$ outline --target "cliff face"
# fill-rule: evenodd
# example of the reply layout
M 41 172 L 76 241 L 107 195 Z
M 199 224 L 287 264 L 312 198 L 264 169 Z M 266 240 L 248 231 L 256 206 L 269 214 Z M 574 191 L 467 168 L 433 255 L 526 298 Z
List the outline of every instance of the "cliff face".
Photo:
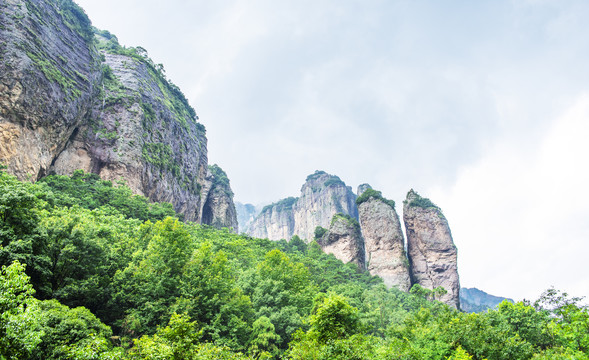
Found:
M 228 178 L 226 174 L 218 165 L 213 165 L 209 167 L 209 178 L 211 183 L 206 202 L 204 204 L 202 212 L 202 223 L 210 225 L 219 229 L 223 228 L 227 228 L 238 234 L 238 226 L 236 209 L 233 200 L 233 193 L 230 187 Z
M 483 312 L 496 307 L 500 303 L 506 300 L 513 303 L 514 302 L 512 299 L 491 295 L 487 293 L 476 288 L 460 288 L 460 302 L 461 310 L 467 312 L 476 313 Z
M 360 226 L 356 220 L 349 216 L 341 214 L 336 214 L 333 217 L 328 230 L 317 241 L 325 253 L 333 254 L 338 259 L 346 263 L 350 262 L 356 264 L 362 270 L 366 270 L 364 243 L 360 229 Z
M 394 208 L 394 202 L 382 198 L 381 193 L 366 187 L 358 199 L 359 218 L 366 254 L 366 262 L 367 270 L 373 275 L 380 276 L 388 287 L 396 287 L 403 291 L 408 291 L 411 286 L 408 262 L 404 247 L 404 239 L 399 218 Z
M 316 171 L 315 173 L 307 177 L 305 184 L 301 187 L 301 193 L 300 197 L 293 207 L 294 223 L 294 233 L 305 239 L 310 240 L 314 238 L 315 227 L 320 226 L 326 228 L 330 225 L 332 217 L 338 213 L 342 213 L 356 219 L 359 217 L 355 203 L 356 196 L 348 186 L 336 176 L 330 175 L 322 171 Z
M 30 178 L 36 179 L 46 174 L 56 156 L 61 152 L 71 135 L 84 119 L 91 108 L 101 73 L 99 63 L 99 55 L 92 43 L 89 23 L 82 10 L 72 4 L 68 7 L 60 7 L 57 2 L 13 0 L 0 2 L 0 93 L 0 162 L 7 166 L 8 170 L 22 180 Z
M 247 232 L 251 224 L 260 212 L 261 208 L 258 207 L 251 204 L 244 204 L 236 201 L 235 205 L 237 214 L 238 224 L 239 228 L 241 232 Z
M 248 229 L 245 229 L 246 233 L 254 237 L 261 238 L 267 238 L 273 240 L 277 240 L 284 239 L 288 240 L 294 235 L 294 221 L 293 206 L 299 198 L 290 197 L 273 204 L 264 207 L 260 213 L 252 223 Z
M 330 175 L 322 171 L 318 171 L 308 177 L 301 189 L 301 196 L 297 198 L 289 198 L 265 207 L 251 225 L 247 232 L 250 236 L 268 238 L 272 240 L 289 239 L 295 234 L 308 241 L 313 240 L 315 228 L 320 226 L 325 228 L 329 227 L 332 217 L 339 212 L 357 219 L 358 215 L 355 203 L 355 195 L 350 188 L 336 176 Z
M 457 268 L 457 251 L 453 241 L 447 221 L 440 209 L 427 199 L 421 197 L 411 189 L 404 203 L 404 219 L 407 235 L 407 244 L 412 282 L 426 288 L 431 289 L 441 286 L 448 292 L 437 299 L 456 308 L 460 308 L 459 295 L 459 280 Z
M 214 189 L 208 176 L 207 143 L 204 127 L 180 90 L 166 79 L 161 66 L 153 63 L 142 48 L 124 48 L 118 44 L 116 37 L 105 31 L 94 34 L 86 14 L 70 0 L 15 1 L 1 3 L 0 49 L 3 60 L 0 64 L 0 161 L 8 166 L 8 170 L 23 179 L 29 177 L 34 181 L 48 173 L 69 174 L 78 169 L 96 173 L 105 180 L 124 180 L 133 191 L 155 201 L 170 202 L 187 220 L 201 222 L 207 201 L 210 216 L 203 221 L 231 225 L 236 213 L 232 202 L 219 196 L 227 191 Z M 222 222 L 219 217 L 223 212 L 228 217 Z M 208 200 L 209 192 L 214 198 Z

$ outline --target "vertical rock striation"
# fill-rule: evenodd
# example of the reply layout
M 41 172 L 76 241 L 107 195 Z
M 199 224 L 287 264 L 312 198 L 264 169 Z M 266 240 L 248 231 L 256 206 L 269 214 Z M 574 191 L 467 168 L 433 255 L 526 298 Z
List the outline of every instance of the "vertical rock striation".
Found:
M 0 2 L 0 162 L 21 179 L 36 180 L 50 173 L 71 174 L 76 168 L 95 173 L 105 180 L 123 180 L 137 194 L 144 195 L 153 201 L 170 202 L 186 220 L 200 222 L 207 202 L 210 217 L 205 220 L 235 228 L 233 200 L 221 196 L 227 190 L 213 187 L 208 176 L 207 142 L 204 126 L 198 122 L 198 117 L 180 90 L 166 78 L 162 66 L 153 63 L 143 48 L 123 48 L 113 34 L 94 29 L 84 11 L 71 0 L 13 0 Z
M 404 203 L 404 221 L 407 234 L 407 244 L 412 282 L 425 288 L 432 289 L 438 287 L 442 287 L 448 292 L 437 299 L 456 308 L 460 308 L 459 295 L 460 288 L 457 267 L 457 251 L 453 241 L 448 223 L 441 210 L 428 199 L 423 198 L 411 189 Z
M 305 183 L 301 189 L 301 194 L 298 200 L 293 206 L 294 224 L 294 233 L 309 241 L 314 238 L 314 231 L 317 226 L 328 228 L 334 215 L 340 213 L 350 216 L 356 220 L 358 216 L 357 208 L 355 202 L 356 196 L 352 191 L 339 177 L 328 174 L 323 171 L 317 171 L 313 174 L 308 176 Z
M 251 236 L 259 238 L 265 238 L 273 240 L 277 240 L 284 239 L 288 240 L 294 235 L 294 221 L 293 206 L 299 198 L 290 197 L 269 205 L 265 206 L 246 231 Z
M 352 190 L 339 177 L 328 174 L 322 171 L 317 171 L 313 174 L 309 175 L 301 189 L 301 194 L 299 198 L 288 198 L 271 205 L 265 207 L 251 225 L 247 232 L 250 236 L 267 238 L 272 240 L 289 239 L 295 234 L 308 241 L 313 240 L 315 228 L 319 226 L 326 228 L 330 225 L 332 217 L 338 213 L 348 215 L 355 219 L 359 218 L 355 202 L 356 197 Z
M 404 240 L 399 219 L 394 207 L 394 202 L 383 198 L 380 192 L 365 186 L 357 200 L 360 223 L 366 255 L 366 267 L 370 273 L 381 277 L 387 287 L 396 287 L 403 291 L 408 291 L 411 286 L 409 268 L 404 246 Z
M 203 206 L 202 215 L 202 223 L 212 226 L 219 229 L 224 228 L 229 228 L 233 233 L 238 233 L 238 226 L 236 209 L 233 200 L 233 193 L 230 187 L 229 180 L 225 172 L 216 164 L 209 167 L 210 190 Z
M 350 262 L 356 264 L 360 270 L 366 270 L 364 243 L 360 229 L 360 225 L 356 220 L 348 215 L 340 214 L 335 214 L 332 219 L 328 230 L 317 241 L 325 253 L 333 254 L 338 259 L 346 263 Z
M 73 3 L 66 7 L 66 2 L 12 0 L 0 2 L 0 81 L 0 163 L 6 165 L 8 170 L 22 180 L 29 179 L 35 180 L 45 175 L 55 157 L 59 154 L 91 108 L 101 75 L 99 55 L 92 43 L 92 32 L 89 21 L 82 9 Z

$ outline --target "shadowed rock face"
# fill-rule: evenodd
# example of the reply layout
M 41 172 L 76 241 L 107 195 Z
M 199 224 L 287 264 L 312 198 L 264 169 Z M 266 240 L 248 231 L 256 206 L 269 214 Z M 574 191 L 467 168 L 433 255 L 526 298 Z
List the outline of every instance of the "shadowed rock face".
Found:
M 84 11 L 69 0 L 58 1 L 40 0 L 34 1 L 12 0 L 0 2 L 0 139 L 0 163 L 7 165 L 8 171 L 23 179 L 35 180 L 50 173 L 69 175 L 77 169 L 95 173 L 105 180 L 123 180 L 137 194 L 143 195 L 154 201 L 169 202 L 189 221 L 201 222 L 206 201 L 212 222 L 230 225 L 232 220 L 220 220 L 219 216 L 224 213 L 231 218 L 235 212 L 233 202 L 219 197 L 225 190 L 217 190 L 208 183 L 207 144 L 204 127 L 178 88 L 169 82 L 143 51 L 122 48 L 113 36 L 103 32 L 95 36 Z M 208 199 L 210 191 L 214 198 Z
M 407 244 L 412 282 L 425 288 L 432 289 L 441 286 L 448 292 L 437 299 L 456 308 L 460 308 L 459 297 L 459 280 L 457 268 L 457 253 L 447 221 L 440 209 L 427 199 L 421 197 L 411 189 L 404 203 L 404 219 L 407 235 Z
M 318 171 L 308 177 L 301 189 L 301 196 L 297 198 L 288 198 L 271 205 L 265 207 L 253 222 L 247 232 L 250 236 L 266 238 L 273 240 L 289 239 L 295 234 L 308 241 L 313 240 L 316 226 L 328 228 L 334 215 L 338 213 L 349 215 L 356 220 L 358 216 L 355 201 L 356 196 L 348 186 L 336 176 L 330 175 L 322 171 Z
M 411 288 L 411 283 L 407 258 L 404 247 L 404 240 L 399 218 L 393 206 L 378 198 L 372 197 L 358 205 L 359 213 L 359 217 L 366 255 L 366 263 L 367 269 L 372 275 L 376 275 L 381 277 L 387 287 L 396 287 L 403 291 L 407 291 Z
M 202 212 L 202 223 L 207 224 L 219 229 L 223 228 L 227 228 L 234 233 L 238 233 L 238 225 L 236 209 L 233 200 L 233 193 L 230 187 L 226 173 L 217 165 L 213 165 L 209 167 L 209 173 L 207 179 L 211 183 L 207 198 L 204 204 Z
M 338 259 L 346 263 L 350 262 L 356 264 L 362 270 L 366 270 L 365 261 L 365 254 L 364 243 L 358 222 L 349 216 L 341 214 L 336 214 L 333 218 L 327 232 L 317 241 L 325 253 L 332 254 Z
M 22 180 L 30 179 L 35 180 L 47 174 L 52 162 L 84 119 L 91 108 L 101 75 L 99 54 L 89 40 L 66 24 L 64 16 L 71 14 L 49 1 L 34 1 L 13 0 L 0 2 L 0 88 L 0 162 L 7 166 L 7 170 Z

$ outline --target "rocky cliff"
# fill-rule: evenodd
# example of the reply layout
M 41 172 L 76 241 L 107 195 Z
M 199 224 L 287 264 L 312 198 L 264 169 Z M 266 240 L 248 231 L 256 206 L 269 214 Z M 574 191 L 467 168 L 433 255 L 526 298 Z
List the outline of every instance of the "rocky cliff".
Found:
M 295 226 L 294 221 L 293 206 L 299 198 L 290 197 L 272 204 L 265 206 L 252 223 L 249 228 L 244 230 L 246 233 L 254 237 L 261 238 L 267 238 L 273 240 L 287 239 L 288 241 L 293 235 Z
M 163 67 L 152 62 L 143 48 L 123 48 L 111 33 L 94 30 L 83 10 L 70 0 L 48 1 L 14 0 L 0 4 L 0 47 L 2 59 L 0 65 L 0 161 L 8 166 L 8 170 L 22 179 L 37 179 L 49 173 L 69 174 L 78 169 L 96 173 L 106 180 L 124 180 L 133 191 L 155 201 L 169 202 L 190 221 L 220 224 L 237 224 L 233 203 L 219 198 L 224 190 L 215 190 L 207 162 L 207 143 L 204 127 L 180 90 L 165 77 Z M 233 211 L 215 210 L 213 216 L 202 219 L 210 193 L 214 196 L 209 206 L 233 207 Z M 218 219 L 223 212 L 232 219 Z
M 94 46 L 89 21 L 82 10 L 74 4 L 62 1 L 34 1 L 13 0 L 0 2 L 0 162 L 7 166 L 9 171 L 22 179 L 36 179 L 46 174 L 55 158 L 60 154 L 68 140 L 83 121 L 93 105 L 101 76 L 100 57 Z
M 239 202 L 235 202 L 235 204 L 237 215 L 239 230 L 242 232 L 247 232 L 251 224 L 260 212 L 261 212 L 262 208 L 251 204 L 244 204 Z
M 209 173 L 207 179 L 210 183 L 210 190 L 203 206 L 202 215 L 202 223 L 211 225 L 217 228 L 227 228 L 236 233 L 238 232 L 238 226 L 236 209 L 233 200 L 233 193 L 230 187 L 229 180 L 225 172 L 220 167 L 216 165 L 209 166 Z
M 404 239 L 399 218 L 395 210 L 395 203 L 382 197 L 381 193 L 372 189 L 364 184 L 358 191 L 359 196 L 356 202 L 358 204 L 359 218 L 366 256 L 366 267 L 370 273 L 381 277 L 387 287 L 396 287 L 403 291 L 409 291 L 411 284 L 408 261 L 404 246 Z
M 350 216 L 339 213 L 333 216 L 329 227 L 320 238 L 316 239 L 318 243 L 325 253 L 332 254 L 338 259 L 346 263 L 350 262 L 356 264 L 360 270 L 366 270 L 364 242 L 360 229 L 359 223 Z
M 431 289 L 442 286 L 447 292 L 438 299 L 456 308 L 460 308 L 459 295 L 459 280 L 457 268 L 457 251 L 453 241 L 447 221 L 441 210 L 427 198 L 423 198 L 411 189 L 404 203 L 404 220 L 407 236 L 407 245 L 411 276 L 413 284 L 418 284 L 425 288 Z
M 348 186 L 336 176 L 330 175 L 323 171 L 317 171 L 313 174 L 309 175 L 301 189 L 301 194 L 299 198 L 289 198 L 265 207 L 251 225 L 247 232 L 250 236 L 268 238 L 274 240 L 289 239 L 295 234 L 308 241 L 314 238 L 315 227 L 319 226 L 328 228 L 335 213 L 342 213 L 357 219 L 358 215 L 355 200 L 356 196 Z

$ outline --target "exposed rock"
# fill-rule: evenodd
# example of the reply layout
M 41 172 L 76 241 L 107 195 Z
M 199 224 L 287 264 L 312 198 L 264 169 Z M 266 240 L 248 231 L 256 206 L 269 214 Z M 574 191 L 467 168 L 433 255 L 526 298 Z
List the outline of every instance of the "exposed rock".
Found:
M 453 241 L 447 221 L 441 210 L 428 199 L 423 198 L 411 189 L 404 203 L 404 221 L 407 234 L 407 244 L 412 282 L 428 289 L 442 287 L 448 292 L 437 299 L 456 308 L 460 308 L 459 295 L 459 280 L 457 268 L 457 251 Z
M 267 238 L 272 240 L 289 239 L 295 234 L 308 241 L 314 238 L 314 231 L 317 226 L 329 227 L 332 217 L 339 212 L 357 219 L 358 215 L 355 200 L 356 196 L 348 186 L 336 176 L 330 175 L 322 171 L 317 171 L 313 174 L 308 176 L 305 183 L 301 189 L 301 196 L 297 198 L 288 198 L 271 205 L 265 207 L 251 225 L 247 232 L 252 236 Z
M 237 234 L 238 230 L 237 214 L 233 200 L 233 193 L 230 187 L 226 173 L 217 165 L 213 165 L 209 167 L 209 176 L 211 183 L 211 187 L 203 207 L 202 216 L 202 223 L 212 226 L 219 229 L 226 228 Z
M 328 229 L 317 241 L 325 253 L 333 254 L 338 259 L 346 263 L 350 262 L 356 264 L 362 270 L 366 270 L 364 242 L 360 229 L 359 223 L 353 218 L 347 215 L 341 214 L 335 214 Z
M 239 228 L 240 232 L 247 232 L 251 224 L 260 212 L 262 208 L 249 203 L 245 204 L 236 201 L 235 205 L 236 209 Z
M 294 224 L 294 233 L 305 239 L 310 240 L 314 238 L 314 231 L 317 226 L 329 227 L 331 220 L 335 214 L 342 213 L 350 216 L 355 219 L 359 218 L 355 202 L 356 196 L 352 191 L 339 177 L 328 174 L 322 171 L 317 171 L 313 174 L 308 176 L 305 183 L 301 189 L 301 194 L 298 200 L 293 206 Z
M 366 263 L 367 270 L 373 275 L 380 276 L 387 287 L 396 287 L 403 291 L 409 291 L 411 284 L 408 260 L 405 252 L 403 235 L 399 218 L 394 207 L 394 202 L 383 198 L 381 193 L 367 187 L 362 191 L 357 192 L 362 195 L 357 200 L 362 235 L 365 241 Z
M 267 238 L 273 240 L 277 240 L 284 239 L 288 240 L 294 235 L 294 221 L 293 206 L 299 198 L 289 197 L 278 202 L 264 207 L 260 213 L 252 223 L 250 227 L 245 231 L 251 236 L 259 238 Z
M 74 4 L 68 7 L 59 7 L 64 4 L 51 1 L 33 1 L 14 0 L 0 2 L 0 162 L 7 166 L 8 170 L 20 179 L 36 179 L 45 175 L 56 155 L 60 153 L 69 138 L 90 110 L 100 77 L 99 55 L 92 43 L 89 22 L 81 9 Z
M 461 310 L 468 312 L 483 312 L 490 309 L 494 308 L 500 303 L 504 301 L 514 302 L 512 299 L 491 295 L 487 293 L 476 288 L 460 288 L 460 302 Z
M 207 200 L 212 221 L 237 229 L 232 199 L 223 198 L 224 189 L 214 189 L 208 177 L 207 144 L 204 127 L 180 90 L 166 78 L 160 65 L 154 64 L 142 48 L 123 48 L 112 34 L 102 30 L 95 33 L 83 10 L 70 0 L 51 1 L 47 0 L 30 1 L 13 0 L 0 2 L 0 163 L 7 165 L 8 171 L 23 179 L 35 180 L 49 173 L 70 174 L 77 169 L 97 173 L 105 180 L 124 180 L 134 193 L 144 195 L 153 201 L 170 202 L 186 220 L 200 222 Z M 208 199 L 209 191 L 214 198 Z
M 357 189 L 357 196 L 361 196 L 365 191 L 373 188 L 367 183 L 363 183 L 365 184 L 360 184 Z

